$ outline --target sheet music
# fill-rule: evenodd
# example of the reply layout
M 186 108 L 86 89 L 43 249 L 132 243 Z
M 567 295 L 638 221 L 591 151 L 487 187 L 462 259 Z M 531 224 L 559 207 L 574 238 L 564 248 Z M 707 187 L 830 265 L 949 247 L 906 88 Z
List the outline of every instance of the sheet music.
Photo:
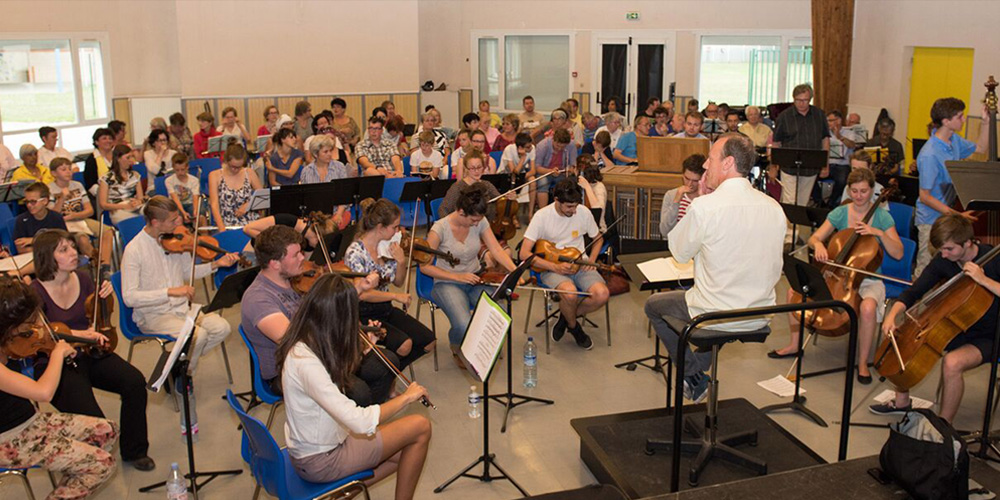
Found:
M 507 331 L 511 324 L 511 319 L 504 310 L 484 292 L 478 301 L 461 346 L 461 353 L 468 366 L 480 381 L 484 381 L 488 376 L 503 346 Z
M 15 266 L 19 269 L 24 269 L 24 267 L 33 262 L 33 253 L 24 253 L 0 260 L 0 272 L 14 272 Z
M 159 376 L 154 383 L 150 386 L 153 391 L 157 392 L 161 389 L 163 384 L 167 379 L 174 365 L 181 354 L 184 350 L 186 343 L 192 335 L 195 325 L 195 319 L 203 306 L 200 304 L 193 303 L 186 316 L 185 322 L 177 336 L 174 346 Z
M 271 140 L 273 136 L 271 135 L 261 135 L 256 138 L 256 148 L 258 152 L 263 152 L 266 148 L 267 142 Z
M 663 257 L 636 264 L 641 273 L 642 272 L 647 281 L 651 282 L 674 281 L 694 278 L 693 269 L 693 260 L 683 264 L 678 263 L 673 257 Z
M 249 201 L 249 210 L 253 211 L 258 210 L 266 210 L 270 209 L 270 195 L 271 191 L 270 188 L 262 188 L 254 191 Z
M 780 374 L 771 379 L 757 382 L 757 385 L 768 391 L 773 393 L 780 397 L 792 397 L 795 393 L 795 384 L 784 376 Z M 800 385 L 799 394 L 805 394 L 806 390 Z
M 388 240 L 384 240 L 378 244 L 377 253 L 379 257 L 386 259 L 393 259 L 392 255 L 389 250 L 392 243 L 397 243 L 397 244 L 401 242 L 402 234 L 401 232 L 397 232 L 393 237 Z

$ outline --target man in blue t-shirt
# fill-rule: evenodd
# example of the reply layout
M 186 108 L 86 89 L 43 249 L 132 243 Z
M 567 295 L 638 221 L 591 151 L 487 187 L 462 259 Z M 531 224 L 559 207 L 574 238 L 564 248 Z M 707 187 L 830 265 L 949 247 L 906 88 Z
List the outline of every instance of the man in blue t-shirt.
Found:
M 38 231 L 45 229 L 67 229 L 63 216 L 57 212 L 48 209 L 48 204 L 50 200 L 50 191 L 47 185 L 38 181 L 24 189 L 24 202 L 27 212 L 18 216 L 16 219 L 12 236 L 18 253 L 27 253 L 31 252 L 33 238 Z
M 979 139 L 975 144 L 955 133 L 963 129 L 965 121 L 965 104 L 960 99 L 949 97 L 936 100 L 931 109 L 931 119 L 935 130 L 916 158 L 919 175 L 919 197 L 916 203 L 916 225 L 918 232 L 918 250 L 914 276 L 919 276 L 932 257 L 928 245 L 931 226 L 941 215 L 958 212 L 950 207 L 956 199 L 953 183 L 944 162 L 965 159 L 974 153 L 986 151 L 988 138 L 987 127 L 981 127 Z M 960 213 L 971 220 L 975 220 L 970 211 Z
M 634 123 L 633 131 L 623 134 L 616 145 L 613 151 L 613 158 L 617 165 L 638 165 L 637 146 L 638 137 L 647 137 L 650 127 L 650 118 L 644 114 L 636 115 Z

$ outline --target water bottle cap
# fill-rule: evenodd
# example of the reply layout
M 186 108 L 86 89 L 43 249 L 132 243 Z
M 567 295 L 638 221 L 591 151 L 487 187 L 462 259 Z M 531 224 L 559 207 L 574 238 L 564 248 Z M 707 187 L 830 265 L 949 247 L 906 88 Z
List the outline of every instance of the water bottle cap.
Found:
M 477 390 L 476 389 L 476 388 L 473 384 L 471 387 L 470 385 L 470 390 L 473 391 Z
M 174 469 L 178 469 L 179 467 L 178 463 L 175 462 L 171 464 L 171 468 Z
M 528 339 L 529 342 L 532 342 L 533 341 L 533 337 L 531 336 L 529 336 Z

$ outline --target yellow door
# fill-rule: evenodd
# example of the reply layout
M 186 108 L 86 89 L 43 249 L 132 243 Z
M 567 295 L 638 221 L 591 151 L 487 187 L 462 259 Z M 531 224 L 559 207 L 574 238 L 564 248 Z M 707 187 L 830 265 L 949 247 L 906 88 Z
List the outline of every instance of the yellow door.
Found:
M 928 139 L 927 125 L 930 121 L 930 109 L 935 100 L 944 97 L 955 97 L 963 100 L 966 104 L 966 114 L 977 107 L 970 104 L 970 95 L 974 50 L 961 48 L 914 47 L 910 87 L 909 120 L 907 125 L 907 140 L 904 148 L 906 153 L 906 165 L 910 165 L 913 159 L 911 143 L 913 139 Z

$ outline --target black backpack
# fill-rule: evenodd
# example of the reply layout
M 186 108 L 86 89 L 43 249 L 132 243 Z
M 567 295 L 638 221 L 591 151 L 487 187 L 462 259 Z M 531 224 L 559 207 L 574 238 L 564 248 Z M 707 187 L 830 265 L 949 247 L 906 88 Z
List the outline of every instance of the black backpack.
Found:
M 890 435 L 880 453 L 880 463 L 882 470 L 915 499 L 928 499 L 943 500 L 968 498 L 969 458 L 966 443 L 948 422 L 926 409 L 916 409 L 906 413 L 901 421 L 890 426 Z

